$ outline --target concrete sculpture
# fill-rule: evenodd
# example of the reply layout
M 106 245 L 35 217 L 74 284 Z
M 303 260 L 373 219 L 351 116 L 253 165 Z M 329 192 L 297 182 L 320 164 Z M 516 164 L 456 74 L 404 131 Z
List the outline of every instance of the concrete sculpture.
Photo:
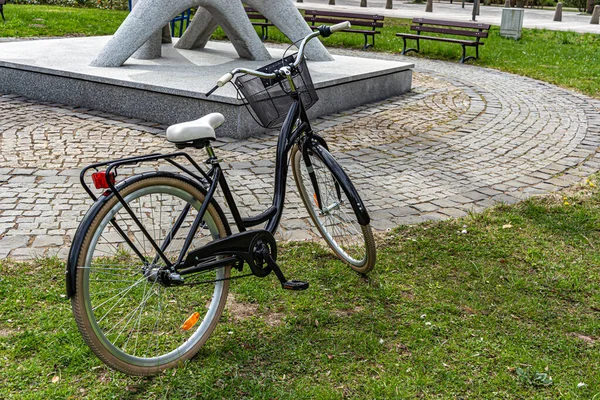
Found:
M 240 57 L 252 60 L 266 60 L 271 58 L 248 18 L 240 0 L 139 0 L 129 15 L 111 39 L 101 51 L 91 65 L 103 67 L 119 67 L 146 43 L 148 43 L 138 54 L 142 58 L 150 58 L 160 56 L 161 30 L 174 16 L 191 7 L 199 7 L 195 17 L 176 47 L 184 49 L 199 48 L 204 47 L 217 26 L 221 26 L 232 43 Z M 293 42 L 307 35 L 311 30 L 291 0 L 243 0 L 246 4 L 254 8 L 267 18 Z M 333 60 L 320 41 L 312 40 L 307 48 L 307 57 L 312 60 L 321 61 Z

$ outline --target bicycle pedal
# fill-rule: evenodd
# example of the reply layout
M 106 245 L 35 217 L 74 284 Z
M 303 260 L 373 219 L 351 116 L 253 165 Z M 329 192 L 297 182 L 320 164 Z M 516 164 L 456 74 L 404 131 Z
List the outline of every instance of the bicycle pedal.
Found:
M 309 283 L 307 282 L 295 280 L 291 280 L 282 284 L 283 289 L 296 291 L 300 291 L 308 289 L 309 285 Z

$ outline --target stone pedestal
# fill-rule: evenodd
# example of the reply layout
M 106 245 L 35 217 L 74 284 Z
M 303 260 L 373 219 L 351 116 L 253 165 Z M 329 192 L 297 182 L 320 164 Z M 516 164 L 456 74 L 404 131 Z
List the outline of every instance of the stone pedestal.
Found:
M 266 61 L 251 61 L 237 58 L 234 45 L 224 42 L 209 42 L 204 50 L 176 50 L 170 43 L 162 46 L 163 57 L 155 60 L 128 60 L 124 68 L 102 68 L 88 66 L 89 60 L 111 39 L 106 36 L 62 39 L 38 40 L 0 43 L 0 93 L 12 93 L 38 100 L 66 104 L 99 110 L 169 125 L 195 119 L 212 112 L 221 112 L 226 118 L 226 123 L 217 131 L 219 136 L 242 138 L 265 131 L 253 121 L 232 85 L 226 85 L 210 96 L 205 95 L 224 73 L 238 67 L 256 69 L 265 65 Z M 367 58 L 336 56 L 334 61 L 308 63 L 314 86 L 320 99 L 309 111 L 310 118 L 335 113 L 402 94 L 411 90 L 413 64 Z M 273 60 L 281 59 L 285 49 L 269 49 Z
M 502 8 L 502 17 L 501 21 L 500 34 L 502 37 L 511 38 L 516 40 L 520 38 L 523 24 L 524 10 L 523 8 Z

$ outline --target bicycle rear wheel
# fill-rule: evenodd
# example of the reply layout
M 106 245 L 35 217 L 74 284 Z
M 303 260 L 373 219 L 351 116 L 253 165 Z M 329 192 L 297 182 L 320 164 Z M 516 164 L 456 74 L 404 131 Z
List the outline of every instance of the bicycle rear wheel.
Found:
M 230 266 L 200 274 L 185 276 L 185 286 L 167 286 L 158 278 L 164 263 L 121 203 L 113 196 L 95 212 L 88 227 L 79 234 L 85 235 L 78 258 L 75 294 L 72 298 L 72 307 L 78 327 L 85 341 L 96 355 L 110 367 L 131 375 L 149 375 L 179 364 L 195 355 L 213 331 L 223 311 L 229 287 Z M 159 246 L 167 244 L 163 251 L 170 262 L 175 262 L 186 237 L 204 199 L 204 193 L 188 182 L 173 175 L 152 174 L 127 184 L 119 190 L 126 203 Z M 226 234 L 226 229 L 216 204 L 210 204 L 193 241 L 190 251 Z M 193 286 L 186 285 L 205 280 L 221 280 L 212 283 Z M 182 328 L 186 322 L 192 327 Z
M 301 148 L 297 145 L 292 149 L 291 160 L 293 173 L 300 195 L 309 214 L 322 236 L 338 257 L 356 271 L 362 273 L 367 273 L 374 267 L 376 260 L 376 250 L 374 238 L 369 224 L 361 225 L 358 217 L 349 200 L 349 193 L 355 192 L 351 182 L 330 154 L 322 146 L 317 153 L 312 147 L 306 148 L 306 158 Z M 344 175 L 344 179 L 339 176 L 340 172 Z M 321 146 L 309 144 L 309 146 Z

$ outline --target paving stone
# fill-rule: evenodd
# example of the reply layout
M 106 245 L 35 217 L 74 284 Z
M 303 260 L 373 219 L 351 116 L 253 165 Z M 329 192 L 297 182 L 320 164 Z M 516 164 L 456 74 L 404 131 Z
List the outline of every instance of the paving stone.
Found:
M 461 209 L 449 207 L 447 208 L 439 208 L 438 213 L 446 215 L 453 218 L 459 218 L 467 215 L 467 212 Z
M 431 203 L 422 203 L 418 204 L 415 204 L 412 206 L 420 211 L 425 212 L 433 211 L 439 209 L 439 206 L 436 205 Z
M 446 199 L 448 198 L 445 198 L 441 199 L 437 199 L 431 202 L 434 204 L 442 208 L 449 208 L 459 206 L 459 204 L 453 201 Z
M 397 217 L 402 217 L 419 214 L 419 211 L 412 207 L 396 207 L 392 208 L 383 210 L 391 214 L 392 216 Z
M 549 193 L 571 185 L 600 169 L 600 154 L 595 153 L 600 145 L 600 102 L 555 86 L 526 78 L 467 65 L 420 59 L 414 71 L 413 92 L 315 120 L 312 127 L 327 140 L 331 151 L 348 173 L 368 208 L 374 229 L 384 231 L 398 225 L 458 217 L 493 206 L 499 201 L 511 203 L 530 196 Z M 91 202 L 79 183 L 80 169 L 87 164 L 109 159 L 159 152 L 173 152 L 173 145 L 165 141 L 164 126 L 95 110 L 28 100 L 20 96 L 0 95 L 0 136 L 0 240 L 0 257 L 8 256 L 25 259 L 33 254 L 66 256 L 72 236 Z M 245 140 L 219 138 L 215 146 L 243 215 L 261 212 L 271 203 L 277 131 Z M 279 240 L 320 240 L 296 191 L 294 180 L 289 176 L 285 210 L 277 236 Z M 171 165 L 157 164 L 120 169 L 120 176 L 159 169 L 177 172 Z M 345 50 L 331 50 L 335 53 L 393 60 L 401 59 L 397 55 Z M 206 157 L 205 152 L 193 149 L 188 152 L 202 162 Z
M 511 196 L 507 194 L 501 194 L 494 196 L 491 198 L 494 202 L 506 204 L 512 204 L 516 203 L 520 200 L 519 199 L 513 196 Z
M 31 237 L 24 235 L 19 235 L 17 236 L 4 236 L 0 241 L 0 258 L 6 258 L 9 254 L 9 253 L 15 249 L 24 248 L 26 247 Z
M 48 232 L 48 235 L 45 235 L 36 237 L 32 245 L 32 247 L 36 248 L 40 248 L 57 247 L 64 245 L 64 240 L 59 234 Z

